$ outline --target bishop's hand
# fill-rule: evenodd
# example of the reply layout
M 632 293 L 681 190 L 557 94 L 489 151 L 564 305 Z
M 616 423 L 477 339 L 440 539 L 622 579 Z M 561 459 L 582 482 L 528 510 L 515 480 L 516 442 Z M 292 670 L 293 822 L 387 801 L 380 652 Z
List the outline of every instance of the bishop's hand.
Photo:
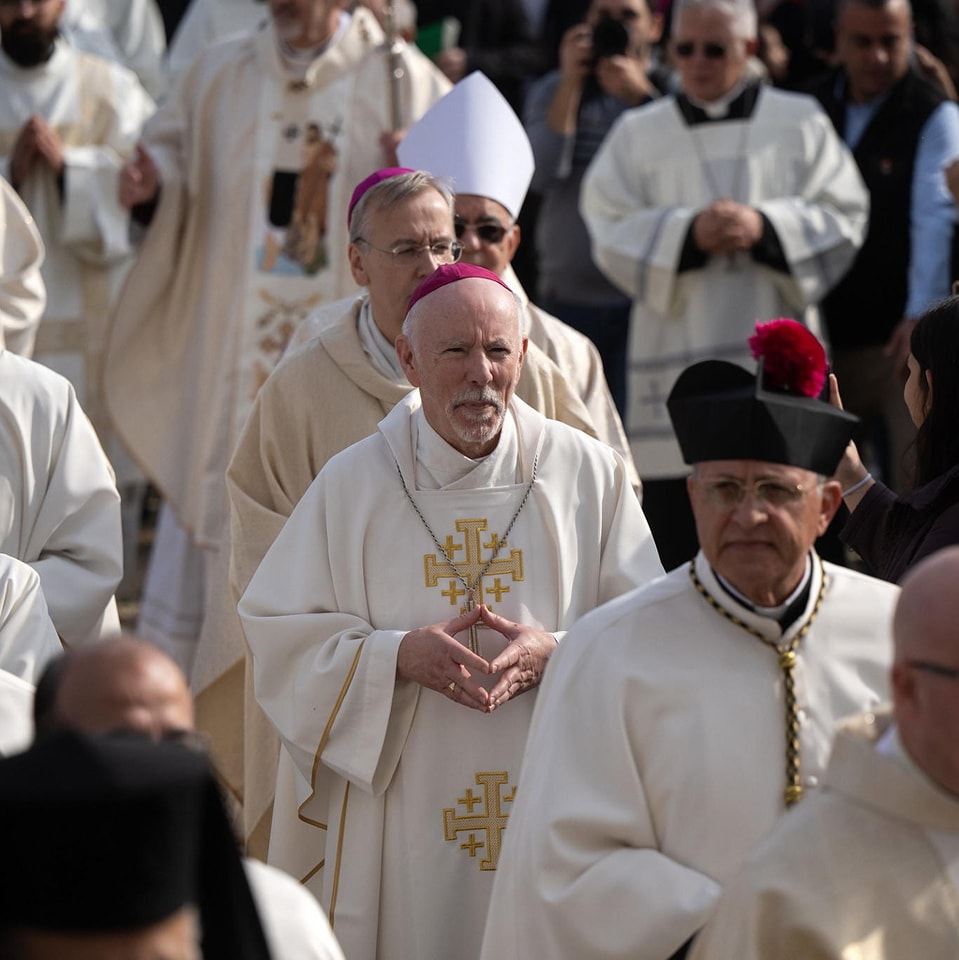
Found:
M 510 699 L 537 687 L 540 683 L 548 661 L 557 646 L 557 639 L 550 633 L 510 621 L 481 606 L 479 610 L 484 623 L 504 636 L 508 642 L 507 647 L 490 663 L 490 673 L 499 675 L 498 680 L 489 692 L 489 712 L 503 705 Z
M 142 145 L 138 143 L 134 156 L 130 158 L 120 172 L 118 187 L 118 200 L 125 208 L 130 209 L 141 204 L 151 202 L 160 191 L 160 174 L 151 156 Z
M 473 679 L 473 674 L 490 674 L 491 666 L 486 660 L 471 652 L 466 646 L 455 639 L 455 635 L 468 629 L 479 621 L 483 607 L 478 607 L 456 618 L 410 631 L 402 638 L 397 655 L 397 676 L 436 691 L 465 706 L 485 712 L 489 711 L 489 692 Z

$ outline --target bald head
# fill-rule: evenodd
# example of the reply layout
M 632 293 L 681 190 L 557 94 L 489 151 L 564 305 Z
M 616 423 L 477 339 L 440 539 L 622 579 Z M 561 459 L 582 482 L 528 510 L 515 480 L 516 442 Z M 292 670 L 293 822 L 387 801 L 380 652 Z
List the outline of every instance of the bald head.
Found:
M 40 684 L 45 704 L 37 713 L 37 730 L 64 727 L 96 734 L 119 729 L 133 730 L 155 739 L 194 729 L 194 715 L 192 699 L 185 677 L 177 665 L 164 653 L 148 643 L 129 637 L 120 637 L 92 646 L 70 650 L 53 667 L 53 685 Z
M 934 554 L 913 568 L 902 581 L 902 591 L 894 618 L 895 655 L 892 680 L 895 714 L 902 742 L 913 761 L 944 789 L 959 795 L 959 590 L 959 547 L 952 547 Z

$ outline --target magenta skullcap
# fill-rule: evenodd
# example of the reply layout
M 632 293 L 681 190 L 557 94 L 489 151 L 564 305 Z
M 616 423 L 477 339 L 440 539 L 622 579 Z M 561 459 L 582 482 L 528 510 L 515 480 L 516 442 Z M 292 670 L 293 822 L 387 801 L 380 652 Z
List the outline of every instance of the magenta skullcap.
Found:
M 441 264 L 434 272 L 422 280 L 410 296 L 407 306 L 407 314 L 417 302 L 436 290 L 446 285 L 463 279 L 476 278 L 488 280 L 498 284 L 511 293 L 515 293 L 511 287 L 506 283 L 495 273 L 483 267 L 468 263 Z
M 356 205 L 368 191 L 382 181 L 393 177 L 416 172 L 412 169 L 403 167 L 389 167 L 376 171 L 364 179 L 355 187 L 348 206 L 347 227 L 351 225 L 352 214 Z

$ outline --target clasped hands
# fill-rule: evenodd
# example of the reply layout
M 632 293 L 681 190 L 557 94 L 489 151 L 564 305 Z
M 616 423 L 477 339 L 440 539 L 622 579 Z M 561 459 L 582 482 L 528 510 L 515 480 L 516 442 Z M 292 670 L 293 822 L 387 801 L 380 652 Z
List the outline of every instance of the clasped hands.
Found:
M 397 675 L 443 694 L 463 706 L 490 713 L 512 698 L 538 686 L 549 658 L 558 643 L 551 633 L 511 621 L 494 613 L 483 604 L 472 610 L 448 621 L 419 628 L 406 634 L 401 641 L 397 658 Z M 479 622 L 501 634 L 508 644 L 497 657 L 488 662 L 454 638 Z M 473 678 L 477 675 L 497 676 L 496 682 L 489 691 Z
M 728 199 L 721 199 L 713 202 L 699 212 L 693 221 L 693 240 L 697 248 L 708 254 L 731 254 L 752 249 L 762 237 L 763 229 L 762 216 L 757 210 Z

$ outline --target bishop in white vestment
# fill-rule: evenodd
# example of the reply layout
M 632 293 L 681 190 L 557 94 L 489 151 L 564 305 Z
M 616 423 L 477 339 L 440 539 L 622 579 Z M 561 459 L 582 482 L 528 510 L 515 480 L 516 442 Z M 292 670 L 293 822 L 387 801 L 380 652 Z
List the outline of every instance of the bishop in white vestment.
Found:
M 420 346 L 410 378 L 422 373 L 421 389 L 398 403 L 371 436 L 333 458 L 310 486 L 255 574 L 239 607 L 253 655 L 256 693 L 297 767 L 301 825 L 274 821 L 270 860 L 301 877 L 327 907 L 333 929 L 350 960 L 384 957 L 425 960 L 477 955 L 505 825 L 517 790 L 517 773 L 544 655 L 576 619 L 603 601 L 659 575 L 661 568 L 621 458 L 607 447 L 562 424 L 547 420 L 514 397 L 502 411 L 494 449 L 474 460 L 446 439 L 438 378 L 468 366 L 471 372 L 462 386 L 471 397 L 478 377 L 499 394 L 505 362 L 516 367 L 518 305 L 495 275 L 479 268 L 450 264 L 424 281 L 416 336 L 450 337 L 457 347 Z M 411 680 L 408 650 L 442 650 L 421 680 Z M 503 661 L 523 650 L 530 661 L 523 677 Z M 513 317 L 489 326 L 489 303 Z M 314 827 L 312 844 L 302 842 L 302 822 Z M 466 645 L 479 617 L 475 655 Z M 483 664 L 498 664 L 489 677 Z

